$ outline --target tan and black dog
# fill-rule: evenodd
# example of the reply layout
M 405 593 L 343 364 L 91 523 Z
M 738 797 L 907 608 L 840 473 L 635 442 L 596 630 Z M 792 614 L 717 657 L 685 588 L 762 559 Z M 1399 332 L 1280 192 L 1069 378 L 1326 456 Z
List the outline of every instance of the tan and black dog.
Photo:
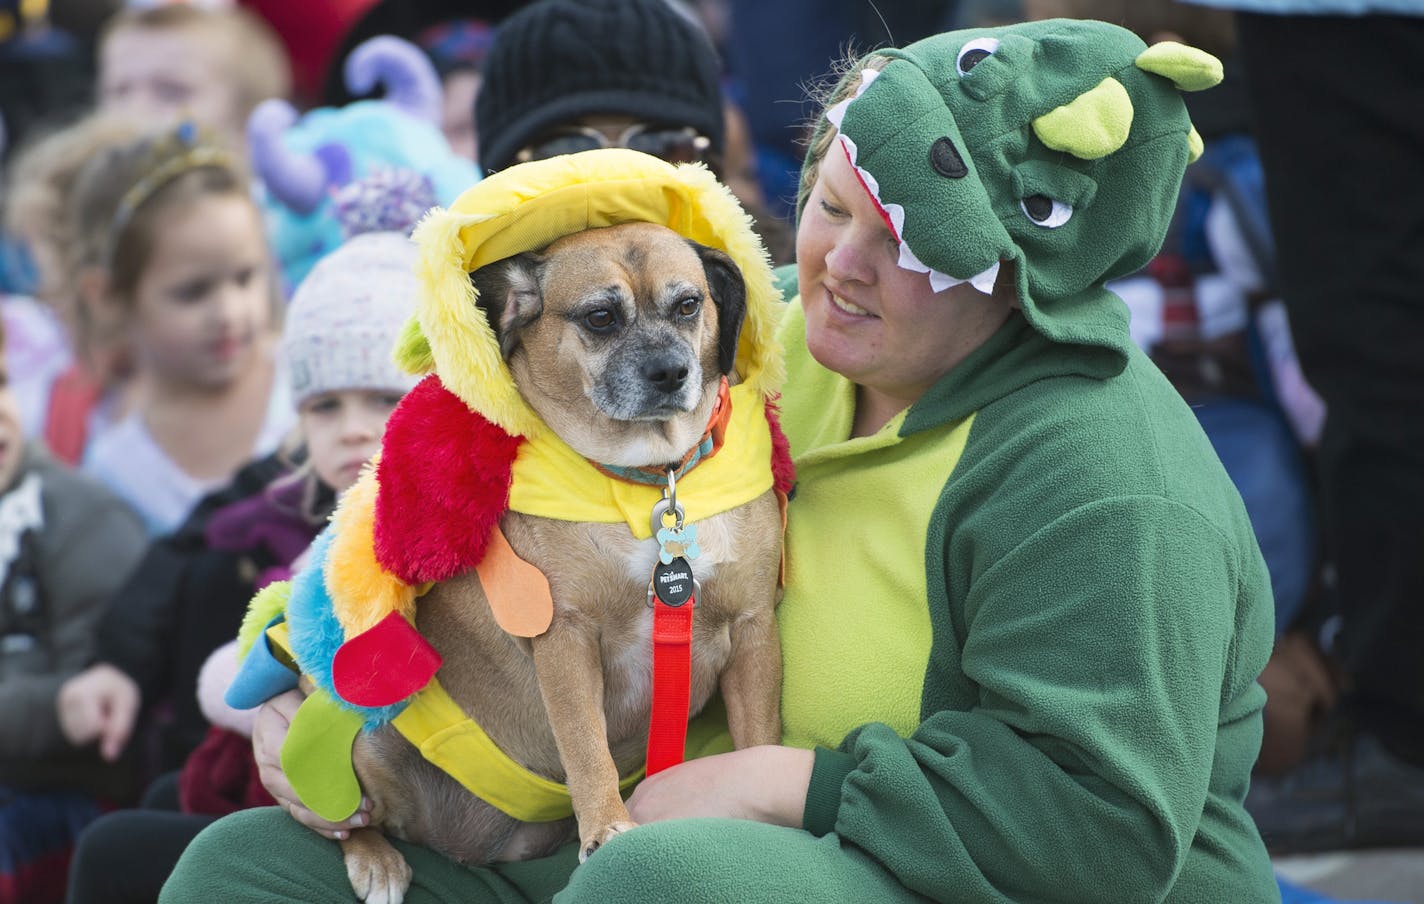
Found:
M 731 376 L 745 309 L 744 280 L 732 259 L 657 224 L 628 223 L 569 234 L 540 251 L 489 264 L 471 276 L 522 399 L 565 444 L 591 461 L 614 467 L 662 467 L 680 460 L 703 439 L 724 375 Z M 582 859 L 632 823 L 619 791 L 620 778 L 636 772 L 645 757 L 652 687 L 649 580 L 660 549 L 655 539 L 635 539 L 625 524 L 569 521 L 509 511 L 499 521 L 510 548 L 547 577 L 555 611 L 547 630 L 531 639 L 511 636 L 497 624 L 475 571 L 438 583 L 420 598 L 415 625 L 443 657 L 438 679 L 451 697 L 517 764 L 569 787 Z M 738 747 L 779 742 L 780 661 L 774 611 L 778 595 L 782 518 L 776 497 L 769 489 L 748 503 L 697 521 L 699 550 L 694 569 L 700 583 L 691 648 L 691 709 L 695 714 L 720 687 L 733 741 Z M 371 827 L 356 830 L 341 844 L 354 888 L 367 901 L 399 901 L 409 884 L 410 869 L 382 832 L 425 844 L 468 864 L 544 855 L 571 837 L 572 821 L 521 822 L 476 797 L 425 758 L 392 726 L 360 734 L 353 749 L 357 774 L 373 805 Z

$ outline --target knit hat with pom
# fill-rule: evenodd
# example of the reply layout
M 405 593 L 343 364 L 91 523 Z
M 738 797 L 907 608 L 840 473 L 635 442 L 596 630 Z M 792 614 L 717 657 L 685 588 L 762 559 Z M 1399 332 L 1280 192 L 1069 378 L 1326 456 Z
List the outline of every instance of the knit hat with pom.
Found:
M 320 260 L 297 288 L 286 312 L 283 343 L 294 400 L 297 404 L 318 393 L 343 390 L 374 389 L 405 393 L 418 379 L 399 370 L 390 356 L 405 320 L 414 312 L 418 287 L 414 269 L 417 254 L 415 244 L 402 232 L 376 232 L 356 236 Z

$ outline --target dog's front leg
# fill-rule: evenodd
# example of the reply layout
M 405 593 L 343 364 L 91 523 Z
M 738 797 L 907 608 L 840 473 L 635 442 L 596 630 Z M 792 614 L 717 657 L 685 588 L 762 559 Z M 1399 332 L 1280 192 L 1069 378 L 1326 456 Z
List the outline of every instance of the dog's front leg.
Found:
M 733 621 L 729 631 L 731 644 L 730 657 L 720 679 L 720 687 L 727 712 L 729 730 L 735 747 L 739 749 L 764 744 L 780 744 L 781 724 L 779 708 L 781 684 L 781 663 L 778 631 L 773 609 L 766 607 L 743 614 Z
M 598 629 L 575 618 L 556 618 L 548 631 L 532 640 L 534 664 L 545 706 L 565 772 L 580 835 L 580 863 L 613 836 L 634 826 L 618 790 L 619 775 L 608 746 Z
M 412 870 L 405 860 L 378 828 L 368 827 L 353 830 L 349 837 L 339 842 L 350 882 L 358 898 L 367 904 L 401 904 L 412 880 Z

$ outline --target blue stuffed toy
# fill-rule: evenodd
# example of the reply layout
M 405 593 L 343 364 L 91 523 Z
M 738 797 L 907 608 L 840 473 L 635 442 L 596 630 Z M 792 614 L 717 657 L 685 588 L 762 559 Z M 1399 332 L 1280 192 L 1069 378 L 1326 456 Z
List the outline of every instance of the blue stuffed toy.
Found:
M 252 164 L 263 188 L 264 217 L 288 295 L 319 259 L 340 246 L 349 234 L 372 230 L 371 219 L 413 222 L 429 207 L 449 204 L 480 178 L 475 163 L 452 152 L 440 128 L 441 86 L 433 65 L 415 45 L 391 36 L 379 36 L 359 45 L 347 59 L 344 76 L 349 91 L 365 94 L 379 83 L 384 89 L 384 98 L 357 101 L 340 108 L 320 107 L 300 116 L 288 102 L 273 98 L 256 107 L 248 121 L 247 134 Z

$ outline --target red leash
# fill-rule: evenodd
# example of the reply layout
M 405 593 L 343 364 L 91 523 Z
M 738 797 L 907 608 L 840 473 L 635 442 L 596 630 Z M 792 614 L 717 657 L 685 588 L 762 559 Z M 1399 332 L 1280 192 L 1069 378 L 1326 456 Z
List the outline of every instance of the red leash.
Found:
M 648 603 L 653 609 L 652 641 L 653 685 L 645 774 L 651 775 L 684 761 L 690 699 L 690 651 L 692 624 L 698 586 L 688 560 L 698 556 L 695 526 L 685 525 L 683 508 L 677 503 L 675 470 L 669 468 L 666 496 L 655 505 L 651 519 L 653 533 L 660 543 L 659 561 L 654 567 L 648 590 Z M 669 528 L 663 518 L 673 514 L 674 524 Z
M 655 595 L 652 637 L 653 643 L 653 692 L 645 774 L 651 775 L 684 761 L 690 695 L 690 645 L 694 598 L 679 606 L 668 605 Z

